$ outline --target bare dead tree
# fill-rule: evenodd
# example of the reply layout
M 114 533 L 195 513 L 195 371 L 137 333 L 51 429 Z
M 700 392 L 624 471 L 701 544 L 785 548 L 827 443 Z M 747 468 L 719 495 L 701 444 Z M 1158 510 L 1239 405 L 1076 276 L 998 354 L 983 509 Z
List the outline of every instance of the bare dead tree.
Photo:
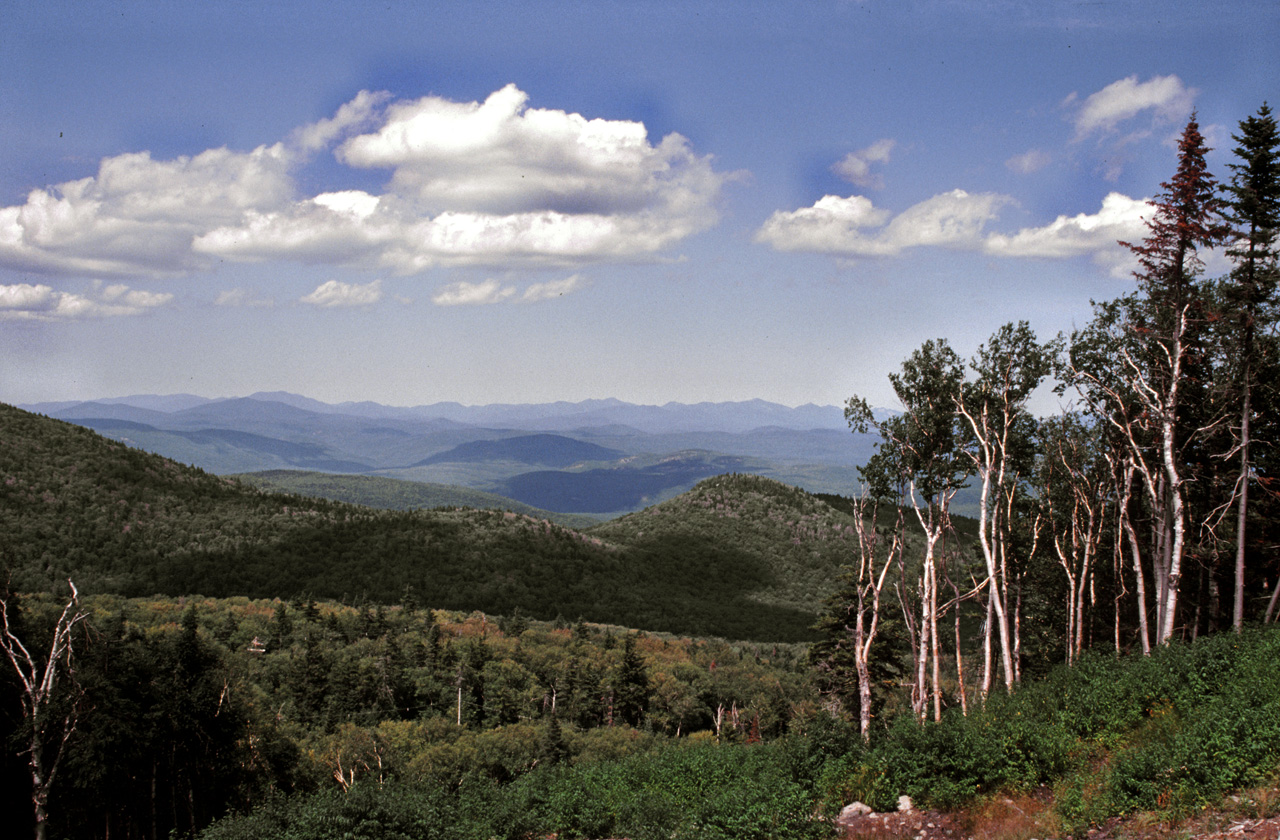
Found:
M 902 563 L 903 528 L 901 507 L 897 507 L 897 520 L 887 549 L 882 550 L 880 544 L 881 537 L 877 528 L 879 506 L 877 500 L 870 500 L 865 489 L 854 501 L 854 520 L 858 539 L 859 555 L 854 602 L 850 614 L 852 626 L 846 623 L 845 628 L 852 638 L 860 705 L 860 731 L 864 740 L 869 741 L 872 696 L 870 666 L 871 651 L 879 626 L 881 594 L 890 569 Z
M 72 643 L 74 627 L 89 616 L 80 606 L 77 588 L 69 579 L 70 596 L 55 624 L 47 656 L 34 656 L 15 631 L 10 613 L 12 596 L 0 597 L 0 646 L 17 674 L 22 690 L 27 755 L 32 781 L 31 797 L 35 817 L 34 838 L 44 840 L 47 832 L 49 794 L 68 743 L 75 731 L 80 707 L 80 690 L 76 682 Z

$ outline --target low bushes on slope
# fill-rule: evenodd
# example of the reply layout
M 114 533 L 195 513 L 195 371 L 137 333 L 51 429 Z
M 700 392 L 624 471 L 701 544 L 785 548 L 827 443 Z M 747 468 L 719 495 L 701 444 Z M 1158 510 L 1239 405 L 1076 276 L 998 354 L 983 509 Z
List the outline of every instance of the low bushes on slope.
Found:
M 818 717 L 801 723 L 806 731 L 768 744 L 675 743 L 619 759 L 541 766 L 502 786 L 490 778 L 465 781 L 452 796 L 393 786 L 279 801 L 250 816 L 221 822 L 204 834 L 204 840 L 290 837 L 293 825 L 319 826 L 308 836 L 535 837 L 729 838 L 818 837 L 831 832 L 829 819 L 845 804 L 857 798 L 882 811 L 894 809 L 902 793 L 923 807 L 964 808 L 993 793 L 1054 789 L 1060 830 L 1072 833 L 1112 816 L 1142 809 L 1180 815 L 1276 773 L 1280 758 L 1280 631 L 1218 636 L 1164 649 L 1147 658 L 1088 657 L 1009 697 L 996 696 L 966 718 L 953 709 L 940 722 L 920 724 L 902 716 L 864 745 L 851 728 Z
M 1086 655 L 1075 666 L 1058 668 L 1044 681 L 1023 686 L 1012 696 L 994 696 L 966 718 L 951 708 L 940 722 L 919 724 L 904 716 L 876 735 L 870 747 L 835 760 L 825 768 L 823 783 L 829 805 L 858 798 L 879 809 L 890 809 L 902 793 L 923 804 L 952 809 L 999 790 L 1026 790 L 1053 785 L 1060 815 L 1071 825 L 1082 825 L 1140 809 L 1186 813 L 1276 773 L 1280 761 L 1280 630 L 1255 630 L 1242 635 L 1222 634 L 1159 649 L 1150 656 L 1121 659 L 1101 654 Z

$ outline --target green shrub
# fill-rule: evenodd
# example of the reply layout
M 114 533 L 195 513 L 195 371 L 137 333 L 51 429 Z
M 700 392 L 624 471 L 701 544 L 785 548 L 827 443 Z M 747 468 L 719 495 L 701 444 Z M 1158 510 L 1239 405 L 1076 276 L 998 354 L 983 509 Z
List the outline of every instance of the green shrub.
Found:
M 461 840 L 456 802 L 444 792 L 396 785 L 356 784 L 346 794 L 335 790 L 289 798 L 275 798 L 249 815 L 224 818 L 210 826 L 200 836 L 206 840 L 448 840 Z
M 422 786 L 357 784 L 347 796 L 334 791 L 272 800 L 249 816 L 220 821 L 202 836 L 207 840 L 249 838 L 406 837 L 515 840 L 552 834 L 570 840 L 623 836 L 638 840 L 713 840 L 817 837 L 830 831 L 830 823 L 813 818 L 818 812 L 830 817 L 855 798 L 880 811 L 892 810 L 903 793 L 926 807 L 953 808 L 1002 789 L 1054 788 L 1058 814 L 1071 832 L 1139 808 L 1180 816 L 1228 792 L 1276 775 L 1280 759 L 1280 631 L 1257 631 L 1163 648 L 1148 658 L 1082 657 L 1075 667 L 1058 669 L 1041 682 L 1024 686 L 1011 696 L 995 694 L 965 717 L 952 708 L 935 724 L 901 716 L 866 745 L 853 727 L 823 714 L 804 721 L 801 733 L 766 744 L 718 744 L 706 739 L 667 740 L 624 729 L 573 735 L 578 758 L 572 764 L 535 764 L 538 729 L 518 724 L 483 734 L 465 734 L 424 750 L 469 746 L 473 772 L 463 773 L 454 787 L 428 785 L 431 773 L 417 777 Z

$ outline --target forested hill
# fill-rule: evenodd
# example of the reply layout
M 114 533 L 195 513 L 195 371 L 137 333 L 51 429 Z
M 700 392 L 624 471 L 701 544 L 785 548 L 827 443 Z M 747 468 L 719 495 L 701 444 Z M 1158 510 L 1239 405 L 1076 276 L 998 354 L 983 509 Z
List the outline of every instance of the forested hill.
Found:
M 732 550 L 746 567 L 768 568 L 774 577 L 773 585 L 756 595 L 760 601 L 810 611 L 828 595 L 842 564 L 850 563 L 857 544 L 852 516 L 797 488 L 756 475 L 723 475 L 700 482 L 693 490 L 667 501 L 592 528 L 590 533 L 608 541 L 659 554 L 680 554 L 696 566 L 700 557 Z
M 762 479 L 725 478 L 704 483 L 688 496 L 605 529 L 584 533 L 511 512 L 488 510 L 379 511 L 320 499 L 267 493 L 127 447 L 75 426 L 0 404 L 0 554 L 14 588 L 39 592 L 70 576 L 86 592 L 183 595 L 323 598 L 398 604 L 409 592 L 419 604 L 508 615 L 517 608 L 534 618 L 577 618 L 687 634 L 784 641 L 808 639 L 824 594 L 818 582 L 832 579 L 841 554 L 834 520 L 823 530 L 806 510 L 826 508 L 799 491 Z M 806 585 L 791 581 L 794 570 L 809 568 Z M 797 513 L 784 515 L 788 495 Z
M 499 508 L 577 528 L 591 527 L 601 521 L 597 516 L 559 513 L 536 508 L 506 497 L 457 485 L 414 481 L 376 476 L 326 473 L 300 470 L 269 470 L 229 476 L 242 483 L 265 491 L 316 497 L 381 509 L 406 511 L 446 507 Z

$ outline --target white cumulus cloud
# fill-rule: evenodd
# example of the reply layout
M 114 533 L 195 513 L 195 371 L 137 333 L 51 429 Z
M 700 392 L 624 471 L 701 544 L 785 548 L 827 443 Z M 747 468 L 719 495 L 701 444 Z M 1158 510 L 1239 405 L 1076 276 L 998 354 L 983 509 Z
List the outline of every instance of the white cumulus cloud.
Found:
M 836 174 L 855 185 L 870 188 L 881 188 L 884 180 L 878 175 L 871 173 L 872 163 L 885 163 L 889 161 L 891 152 L 895 144 L 895 140 L 886 138 L 877 141 L 867 148 L 850 153 L 831 168 Z
M 367 284 L 355 284 L 334 280 L 330 280 L 322 284 L 309 294 L 300 298 L 301 302 L 325 308 L 365 306 L 376 303 L 382 298 L 381 281 L 376 279 Z
M 0 266 L 51 274 L 79 274 L 104 277 L 145 274 L 155 276 L 172 275 L 210 265 L 208 258 L 191 250 L 192 237 L 214 226 L 239 221 L 247 210 L 282 207 L 292 199 L 293 187 L 287 172 L 288 158 L 281 144 L 241 153 L 220 148 L 168 161 L 156 161 L 146 152 L 124 154 L 102 160 L 96 175 L 49 188 L 32 190 L 23 205 L 0 208 Z
M 1108 268 L 1115 277 L 1126 276 L 1136 265 L 1131 252 L 1118 244 L 1119 241 L 1140 242 L 1148 235 L 1148 229 L 1144 220 L 1154 212 L 1152 205 L 1146 200 L 1132 198 L 1113 192 L 1104 197 L 1098 213 L 1057 217 L 1053 222 L 1041 227 L 1025 228 L 1012 235 L 992 234 L 987 237 L 984 247 L 987 252 L 996 256 L 1054 258 L 1089 256 L 1098 264 Z
M 588 118 L 563 111 L 527 108 L 528 96 L 511 84 L 480 102 L 461 103 L 434 96 L 387 105 L 376 130 L 346 139 L 336 150 L 339 160 L 353 167 L 390 169 L 389 190 L 380 197 L 354 191 L 321 195 L 278 211 L 247 214 L 240 224 L 216 228 L 195 239 L 195 251 L 233 259 L 254 260 L 285 258 L 324 263 L 338 262 L 412 274 L 437 266 L 498 265 L 571 265 L 601 260 L 630 260 L 654 254 L 715 223 L 718 194 L 730 175 L 714 172 L 709 158 L 695 156 L 684 138 L 672 133 L 653 146 L 642 123 Z
M 504 286 L 494 279 L 490 279 L 477 283 L 459 282 L 448 285 L 437 292 L 432 299 L 435 304 L 440 306 L 485 305 L 500 303 L 516 294 L 516 289 L 511 286 Z
M 351 166 L 391 168 L 393 192 L 420 199 L 428 209 L 507 214 L 544 210 L 575 214 L 630 212 L 667 203 L 667 191 L 681 182 L 685 169 L 706 169 L 706 162 L 693 157 L 683 139 L 674 134 L 655 147 L 649 143 L 644 124 L 631 121 L 592 119 L 562 111 L 527 108 L 528 95 L 510 84 L 481 102 L 460 103 L 433 96 L 389 106 L 384 125 L 376 132 L 353 137 L 338 147 L 338 158 Z
M 892 217 L 888 211 L 875 208 L 870 200 L 862 196 L 841 197 L 825 196 L 809 208 L 775 212 L 756 234 L 756 240 L 783 251 L 806 251 L 856 257 L 896 255 L 908 248 L 930 246 L 960 249 L 979 249 L 984 227 L 1010 199 L 998 194 L 972 194 L 957 189 L 925 200 Z
M 1078 139 L 1093 134 L 1116 132 L 1126 122 L 1144 113 L 1149 113 L 1154 121 L 1173 122 L 1185 118 L 1192 109 L 1195 91 L 1185 87 L 1177 75 L 1156 76 L 1145 82 L 1140 82 L 1137 76 L 1130 76 L 1112 83 L 1087 97 L 1076 111 L 1073 119 Z
M 776 211 L 757 232 L 755 239 L 782 251 L 811 251 L 829 253 L 855 253 L 863 255 L 888 252 L 877 248 L 873 239 L 863 232 L 866 228 L 878 228 L 886 222 L 890 215 L 889 211 L 875 208 L 870 199 L 856 195 L 846 198 L 828 195 L 818 200 L 813 206 L 792 211 Z
M 56 293 L 49 285 L 42 285 L 24 284 L 0 285 L 0 311 L 12 312 L 35 311 L 47 310 Z
M 521 296 L 521 300 L 529 303 L 559 298 L 585 287 L 586 283 L 581 275 L 575 274 L 563 279 L 532 284 L 525 289 Z
M 433 303 L 440 306 L 485 305 L 503 303 L 533 303 L 560 298 L 585 287 L 587 283 L 581 275 L 575 274 L 563 279 L 530 284 L 522 291 L 509 284 L 503 284 L 492 278 L 478 283 L 460 282 L 450 284 L 440 289 L 432 298 Z
M 104 287 L 97 283 L 91 294 L 79 294 L 54 290 L 50 285 L 21 283 L 0 286 L 0 320 L 30 320 L 49 321 L 128 316 L 139 315 L 168 303 L 174 298 L 172 294 L 134 290 L 123 284 L 115 284 Z
M 207 269 L 220 260 L 289 260 L 328 265 L 350 265 L 412 274 L 440 265 L 573 265 L 597 261 L 646 259 L 715 224 L 720 190 L 734 174 L 715 172 L 710 157 L 695 155 L 686 139 L 673 133 L 654 143 L 640 121 L 591 119 L 566 111 L 529 108 L 526 94 L 511 84 L 480 102 L 461 103 L 434 96 L 393 102 L 388 94 L 363 91 L 331 117 L 296 129 L 286 141 L 242 153 L 220 148 L 161 162 L 145 151 L 105 158 L 94 176 L 32 191 L 23 205 L 0 207 L 0 268 L 96 277 L 177 275 Z M 341 164 L 389 171 L 388 187 L 379 194 L 349 189 L 299 197 L 296 173 L 314 151 L 331 147 Z
M 861 196 L 842 197 L 826 196 L 809 208 L 776 212 L 757 232 L 755 239 L 778 250 L 822 253 L 847 257 L 892 257 L 910 248 L 929 246 L 957 250 L 979 250 L 994 257 L 1064 259 L 1087 256 L 1119 278 L 1127 275 L 1135 266 L 1131 252 L 1119 245 L 1118 241 L 1140 242 L 1148 233 L 1145 220 L 1154 210 L 1146 199 L 1133 199 L 1113 191 L 1104 198 L 1098 212 L 1060 216 L 1044 226 L 1024 228 L 1013 233 L 987 232 L 986 228 L 1013 199 L 999 194 L 970 194 L 960 189 L 929 198 L 894 216 Z
M 292 138 L 295 145 L 305 152 L 314 151 L 325 148 L 336 140 L 356 131 L 368 127 L 376 117 L 378 107 L 390 99 L 390 94 L 385 92 L 373 92 L 361 90 L 353 100 L 341 106 L 336 114 L 331 118 L 323 119 L 295 130 Z

